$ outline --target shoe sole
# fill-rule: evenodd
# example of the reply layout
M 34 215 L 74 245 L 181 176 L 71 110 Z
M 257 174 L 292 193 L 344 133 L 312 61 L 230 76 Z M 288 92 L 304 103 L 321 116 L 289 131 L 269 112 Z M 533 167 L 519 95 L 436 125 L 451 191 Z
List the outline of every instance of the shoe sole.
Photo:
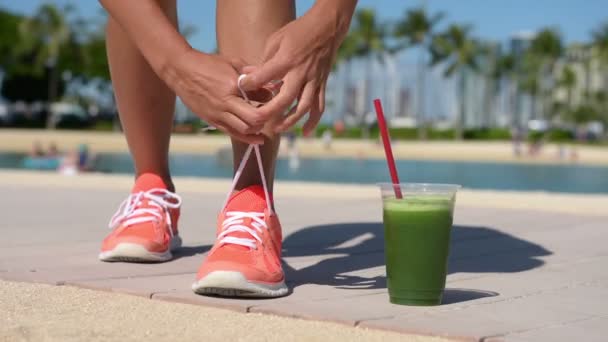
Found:
M 166 251 L 161 253 L 148 251 L 145 247 L 139 244 L 131 243 L 120 243 L 115 246 L 115 248 L 109 251 L 101 252 L 99 255 L 99 260 L 106 262 L 117 262 L 140 263 L 152 263 L 165 262 L 171 260 L 173 256 L 171 252 L 181 247 L 182 241 L 179 236 L 174 236 L 171 240 L 171 247 Z
M 270 298 L 285 296 L 289 291 L 284 281 L 276 284 L 267 284 L 248 281 L 242 273 L 234 271 L 215 271 L 210 273 L 204 278 L 199 280 L 192 285 L 193 290 L 196 294 L 229 297 L 247 297 Z

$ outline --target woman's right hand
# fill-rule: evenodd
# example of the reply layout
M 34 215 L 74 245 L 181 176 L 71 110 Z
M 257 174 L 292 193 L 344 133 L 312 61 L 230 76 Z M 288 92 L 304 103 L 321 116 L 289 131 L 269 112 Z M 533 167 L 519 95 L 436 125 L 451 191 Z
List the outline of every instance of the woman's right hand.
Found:
M 242 63 L 235 61 L 228 61 L 220 56 L 205 54 L 190 48 L 169 64 L 161 71 L 161 76 L 190 110 L 211 125 L 246 143 L 262 144 L 264 139 L 260 132 L 268 119 L 261 114 L 258 109 L 243 99 L 237 87 L 237 81 Z

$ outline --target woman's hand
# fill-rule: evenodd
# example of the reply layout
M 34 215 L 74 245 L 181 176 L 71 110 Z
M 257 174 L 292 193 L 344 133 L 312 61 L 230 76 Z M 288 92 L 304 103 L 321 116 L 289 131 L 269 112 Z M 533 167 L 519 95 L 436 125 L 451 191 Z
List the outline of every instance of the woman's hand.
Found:
M 242 98 L 237 87 L 238 72 L 242 67 L 242 63 L 238 61 L 228 61 L 219 56 L 205 54 L 192 49 L 183 54 L 165 68 L 162 77 L 181 99 L 189 109 L 211 125 L 246 143 L 263 143 L 263 136 L 259 134 L 270 115 L 261 113 L 259 109 L 254 107 Z
M 261 66 L 249 66 L 242 70 L 249 75 L 242 82 L 243 87 L 248 90 L 258 89 L 274 80 L 282 79 L 283 84 L 278 95 L 260 109 L 261 114 L 274 118 L 281 115 L 297 100 L 296 104 L 287 115 L 275 124 L 275 133 L 286 131 L 308 112 L 309 117 L 304 127 L 304 134 L 309 133 L 318 123 L 325 108 L 325 92 L 326 84 L 336 52 L 348 30 L 356 2 L 352 0 L 327 0 L 317 2 L 305 15 L 288 24 L 271 36 L 266 43 L 264 61 Z

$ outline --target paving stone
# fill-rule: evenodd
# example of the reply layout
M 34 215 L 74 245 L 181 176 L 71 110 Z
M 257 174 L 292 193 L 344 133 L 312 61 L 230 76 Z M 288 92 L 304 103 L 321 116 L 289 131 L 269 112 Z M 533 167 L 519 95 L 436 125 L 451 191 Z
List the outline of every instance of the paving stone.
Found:
M 403 329 L 416 329 L 446 335 L 464 336 L 471 335 L 476 338 L 501 335 L 516 331 L 520 331 L 538 328 L 551 324 L 559 324 L 593 317 L 593 315 L 583 313 L 573 309 L 568 303 L 558 302 L 562 294 L 558 292 L 550 292 L 508 300 L 487 303 L 479 305 L 457 306 L 444 308 L 440 307 L 425 310 L 415 317 L 410 314 L 397 315 L 391 318 L 368 320 L 361 322 L 361 326 Z
M 253 300 L 233 299 L 228 299 L 198 295 L 191 291 L 180 291 L 165 293 L 156 293 L 152 294 L 152 299 L 196 305 L 202 305 L 215 307 L 225 309 L 241 312 L 248 312 Z
M 603 282 L 608 283 L 608 270 L 605 266 L 608 262 L 608 256 L 578 260 L 572 260 L 559 264 L 552 264 L 512 274 L 507 273 L 488 275 L 475 275 L 471 278 L 465 279 L 461 279 L 453 277 L 448 277 L 447 286 L 466 288 L 475 287 L 490 290 L 499 293 L 500 298 L 507 298 L 545 291 L 578 286 L 589 283 L 593 283 L 597 286 L 602 286 Z
M 505 342 L 536 342 L 540 341 L 563 342 L 581 341 L 590 342 L 605 342 L 607 338 L 607 333 L 606 328 L 608 325 L 608 318 L 594 317 L 593 318 L 585 319 L 554 325 L 532 330 L 525 331 L 520 333 L 509 334 L 504 337 Z

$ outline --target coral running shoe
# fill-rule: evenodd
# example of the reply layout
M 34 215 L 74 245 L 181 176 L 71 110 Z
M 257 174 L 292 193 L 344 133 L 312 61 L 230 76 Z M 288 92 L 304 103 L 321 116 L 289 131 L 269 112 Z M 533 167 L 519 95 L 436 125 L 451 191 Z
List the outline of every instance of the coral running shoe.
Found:
M 160 177 L 154 174 L 148 173 L 140 175 L 137 179 L 130 195 L 122 203 L 110 221 L 109 227 L 113 230 L 103 241 L 99 260 L 113 262 L 117 261 L 128 262 L 163 262 L 172 259 L 172 251 L 181 246 L 181 239 L 178 234 L 177 224 L 180 212 L 181 198 L 176 194 L 167 190 L 167 187 Z
M 281 227 L 277 215 L 273 213 L 265 201 L 263 188 L 259 186 L 251 186 L 232 195 L 223 211 L 219 214 L 217 236 L 216 242 L 198 271 L 197 280 L 193 285 L 194 292 L 199 294 L 235 297 L 278 297 L 287 294 L 288 290 L 286 286 L 280 258 L 282 238 Z

